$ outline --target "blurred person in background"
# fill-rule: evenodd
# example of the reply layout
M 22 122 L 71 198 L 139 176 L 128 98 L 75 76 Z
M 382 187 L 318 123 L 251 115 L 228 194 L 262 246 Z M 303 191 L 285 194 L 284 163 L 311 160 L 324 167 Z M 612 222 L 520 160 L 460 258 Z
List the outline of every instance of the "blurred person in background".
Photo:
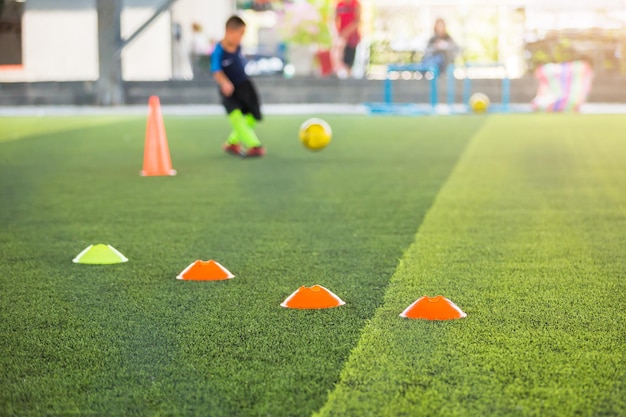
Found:
M 429 40 L 424 56 L 421 63 L 427 65 L 436 66 L 441 74 L 445 73 L 447 66 L 454 61 L 459 51 L 459 47 L 448 33 L 447 30 L 445 21 L 439 17 L 435 23 L 433 36 Z
M 202 25 L 196 22 L 192 24 L 191 53 L 191 59 L 194 78 L 198 78 L 201 79 L 209 76 L 210 62 L 210 56 L 213 49 L 204 32 Z
M 187 47 L 183 39 L 183 33 L 182 26 L 177 22 L 173 22 L 172 27 L 173 53 L 172 55 L 173 69 L 172 79 L 176 79 L 189 80 L 193 78 L 193 72 Z
M 360 41 L 360 33 L 359 31 L 361 19 L 361 6 L 358 0 L 339 0 L 336 5 L 335 18 L 335 24 L 339 38 L 339 45 L 341 60 L 340 67 L 337 72 L 338 78 L 346 78 L 351 76 L 352 70 L 354 63 L 357 47 Z

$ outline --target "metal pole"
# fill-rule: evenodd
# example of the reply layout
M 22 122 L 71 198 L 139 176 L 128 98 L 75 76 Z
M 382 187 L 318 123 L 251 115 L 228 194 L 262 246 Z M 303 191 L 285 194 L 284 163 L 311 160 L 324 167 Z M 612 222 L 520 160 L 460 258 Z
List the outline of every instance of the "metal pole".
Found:
M 454 104 L 455 99 L 456 95 L 456 91 L 455 90 L 456 84 L 454 76 L 454 71 L 455 67 L 454 64 L 449 64 L 446 70 L 447 84 L 447 103 L 451 111 Z
M 146 21 L 127 38 L 122 40 L 116 52 L 116 56 L 121 56 L 123 49 L 131 43 L 138 36 L 156 20 L 163 12 L 167 11 L 170 7 L 176 0 L 166 0 L 154 13 L 150 18 Z
M 386 72 L 386 76 L 384 82 L 384 100 L 386 104 L 392 104 L 393 102 L 393 92 L 392 81 L 390 77 L 390 68 L 388 67 Z
M 430 102 L 433 113 L 436 109 L 436 108 L 438 101 L 438 86 L 439 72 L 437 67 L 433 67 L 432 70 L 432 78 L 430 81 L 431 93 L 430 98 Z
M 122 77 L 121 60 L 115 53 L 121 42 L 120 29 L 121 25 L 120 21 L 121 17 L 122 4 L 122 0 L 97 0 L 98 26 L 99 68 L 99 79 L 97 85 L 97 95 L 96 100 L 97 104 L 107 106 L 124 104 L 125 100 L 122 82 Z

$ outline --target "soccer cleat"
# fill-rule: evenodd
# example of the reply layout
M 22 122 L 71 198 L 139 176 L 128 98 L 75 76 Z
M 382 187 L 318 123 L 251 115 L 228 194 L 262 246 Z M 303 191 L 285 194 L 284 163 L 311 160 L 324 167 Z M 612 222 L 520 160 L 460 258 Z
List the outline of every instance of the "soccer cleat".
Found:
M 228 143 L 223 146 L 223 149 L 226 153 L 238 156 L 242 156 L 242 151 L 241 147 L 237 144 L 228 144 Z
M 244 153 L 244 157 L 261 157 L 265 155 L 265 149 L 261 146 L 254 146 L 256 147 L 249 148 L 245 154 Z

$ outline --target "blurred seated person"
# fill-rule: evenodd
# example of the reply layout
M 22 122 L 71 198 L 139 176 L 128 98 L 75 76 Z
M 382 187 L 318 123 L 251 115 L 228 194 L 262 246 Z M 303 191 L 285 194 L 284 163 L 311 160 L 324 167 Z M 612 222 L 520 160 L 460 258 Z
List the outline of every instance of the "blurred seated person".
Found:
M 459 49 L 457 45 L 447 31 L 445 21 L 439 17 L 435 23 L 433 36 L 429 40 L 424 56 L 422 59 L 421 63 L 425 65 L 430 65 L 438 67 L 440 74 L 445 73 L 447 66 L 454 61 Z
M 201 24 L 194 22 L 192 25 L 191 52 L 191 59 L 194 78 L 200 79 L 209 77 L 210 63 L 210 58 L 213 51 L 213 45 L 209 42 L 207 37 L 204 32 Z

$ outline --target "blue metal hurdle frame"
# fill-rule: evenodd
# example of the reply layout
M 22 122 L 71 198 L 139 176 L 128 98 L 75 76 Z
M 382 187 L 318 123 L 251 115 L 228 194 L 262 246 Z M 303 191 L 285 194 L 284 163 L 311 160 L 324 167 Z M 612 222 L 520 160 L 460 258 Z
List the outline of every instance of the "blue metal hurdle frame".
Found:
M 439 77 L 439 72 L 437 66 L 418 64 L 389 64 L 386 69 L 386 76 L 384 82 L 384 102 L 380 103 L 365 103 L 371 113 L 380 114 L 396 114 L 413 115 L 434 113 L 438 102 L 438 88 L 437 81 Z M 393 81 L 389 75 L 393 72 L 403 72 L 402 71 L 419 72 L 430 72 L 433 78 L 429 80 L 430 90 L 430 101 L 431 111 L 425 111 L 424 108 L 416 103 L 394 103 L 393 85 Z
M 493 111 L 497 111 L 508 112 L 510 109 L 510 80 L 505 65 L 501 63 L 468 63 L 463 66 L 465 69 L 465 77 L 463 80 L 463 104 L 469 108 L 469 101 L 472 89 L 472 79 L 468 74 L 468 69 L 473 68 L 502 68 L 505 74 L 502 80 L 501 102 L 499 106 L 497 104 L 490 106 Z M 455 99 L 455 82 L 454 71 L 457 67 L 453 65 L 449 65 L 447 69 L 447 103 L 451 108 L 454 103 Z
M 393 94 L 392 81 L 389 75 L 392 72 L 400 72 L 404 71 L 415 72 L 430 72 L 433 76 L 430 82 L 430 102 L 431 106 L 434 110 L 438 102 L 438 86 L 437 81 L 439 77 L 439 71 L 437 67 L 432 65 L 427 65 L 416 63 L 418 64 L 391 64 L 387 66 L 386 76 L 384 84 L 384 93 L 385 103 L 389 104 L 393 104 Z
M 384 103 L 365 103 L 371 113 L 382 114 L 400 114 L 411 115 L 436 113 L 439 93 L 438 81 L 440 77 L 438 66 L 415 63 L 413 64 L 391 64 L 387 65 L 384 83 Z M 429 80 L 430 90 L 430 112 L 425 110 L 416 103 L 394 103 L 393 81 L 389 75 L 393 72 L 404 72 L 402 71 L 431 73 L 433 78 Z M 501 68 L 505 71 L 502 81 L 501 103 L 491 104 L 489 111 L 509 112 L 510 108 L 510 80 L 504 64 L 500 63 L 468 63 L 461 67 L 465 69 L 465 76 L 463 83 L 462 103 L 467 111 L 472 88 L 472 79 L 467 72 L 469 68 Z M 446 102 L 452 113 L 454 108 L 456 92 L 456 81 L 454 73 L 457 66 L 450 64 L 446 70 Z

